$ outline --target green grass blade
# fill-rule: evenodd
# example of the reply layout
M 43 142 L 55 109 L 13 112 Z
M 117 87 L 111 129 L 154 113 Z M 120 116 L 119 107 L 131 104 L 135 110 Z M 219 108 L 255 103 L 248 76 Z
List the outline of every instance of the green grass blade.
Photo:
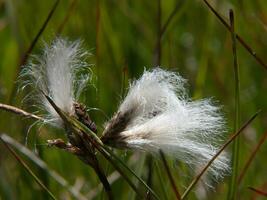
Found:
M 163 195 L 165 200 L 168 200 L 169 199 L 168 196 L 166 189 L 167 188 L 168 188 L 165 182 L 164 181 L 163 177 L 162 176 L 161 170 L 158 162 L 156 162 L 155 170 L 157 175 L 159 179 L 160 189 L 161 187 L 162 193 Z
M 239 68 L 237 59 L 236 42 L 235 27 L 234 14 L 232 10 L 230 10 L 229 14 L 231 31 L 232 43 L 233 54 L 234 66 L 235 87 L 235 107 L 234 128 L 234 132 L 236 131 L 239 126 L 240 122 L 240 85 Z M 228 194 L 228 199 L 235 200 L 237 197 L 237 179 L 238 175 L 239 159 L 239 150 L 240 142 L 238 137 L 234 142 L 232 152 L 233 150 L 232 161 L 232 174 L 230 182 L 230 186 Z
M 27 157 L 34 163 L 39 167 L 45 171 L 57 182 L 63 187 L 67 189 L 76 199 L 82 200 L 86 200 L 86 197 L 79 192 L 76 188 L 71 186 L 64 178 L 55 171 L 50 168 L 47 164 L 32 152 L 31 150 L 24 146 L 19 143 L 11 137 L 5 134 L 2 134 L 0 137 L 3 140 L 21 153 Z
M 0 139 L 6 147 L 10 152 L 16 159 L 26 170 L 34 179 L 40 186 L 42 188 L 48 193 L 51 198 L 55 200 L 57 199 L 53 194 L 42 182 L 35 174 L 30 168 L 19 156 L 8 144 L 9 143 L 6 143 L 0 136 Z
M 140 183 L 147 188 L 156 199 L 159 199 L 158 195 L 146 184 L 144 180 L 143 180 L 138 176 L 136 175 L 134 171 L 129 168 L 122 160 L 113 153 L 110 149 L 106 148 L 105 150 L 107 150 L 114 159 L 115 157 L 116 162 L 117 161 L 125 168 L 138 180 L 139 180 Z

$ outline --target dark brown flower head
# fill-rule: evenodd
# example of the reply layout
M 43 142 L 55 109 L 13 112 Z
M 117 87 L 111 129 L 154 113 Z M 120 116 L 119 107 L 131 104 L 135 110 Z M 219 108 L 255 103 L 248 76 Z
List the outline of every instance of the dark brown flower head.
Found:
M 75 114 L 78 120 L 85 125 L 92 131 L 95 133 L 97 133 L 97 129 L 96 125 L 91 119 L 89 115 L 86 110 L 86 106 L 80 103 L 76 102 L 72 105 L 74 106 Z

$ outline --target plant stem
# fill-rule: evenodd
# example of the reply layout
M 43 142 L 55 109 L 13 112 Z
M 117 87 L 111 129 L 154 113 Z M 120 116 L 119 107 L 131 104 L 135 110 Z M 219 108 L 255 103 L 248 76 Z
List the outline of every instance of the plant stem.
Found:
M 57 7 L 60 1 L 61 0 L 56 0 L 48 14 L 47 18 L 46 19 L 39 30 L 35 37 L 26 51 L 22 56 L 22 57 L 17 67 L 16 72 L 15 80 L 16 80 L 22 67 L 24 66 L 29 56 L 32 51 L 43 33 L 46 28 L 48 23 L 51 19 L 54 14 Z M 12 87 L 11 93 L 8 100 L 9 103 L 12 103 L 15 98 L 17 86 L 17 84 L 14 84 L 13 89 Z
M 59 26 L 56 32 L 56 35 L 60 36 L 65 26 L 71 15 L 72 14 L 75 7 L 77 3 L 77 0 L 72 0 L 69 7 L 67 12 L 63 20 Z
M 253 56 L 260 65 L 266 69 L 267 69 L 267 65 L 257 54 L 244 40 L 240 35 L 236 34 L 235 35 L 235 36 L 239 43 Z M 204 2 L 208 7 L 216 16 L 229 31 L 231 31 L 231 27 L 220 15 L 208 2 L 207 0 L 203 0 Z
M 48 193 L 51 198 L 55 200 L 57 199 L 53 194 L 43 183 L 30 168 L 17 154 L 4 140 L 0 137 L 0 139 L 6 147 L 10 152 L 16 159 L 26 170 L 34 179 L 40 186 L 42 188 Z
M 159 151 L 159 152 L 163 163 L 167 173 L 169 180 L 171 183 L 172 188 L 176 196 L 176 199 L 179 200 L 181 199 L 181 197 L 176 185 L 172 175 L 166 159 L 164 154 L 162 150 Z
M 31 113 L 29 113 L 19 108 L 9 105 L 0 103 L 0 110 L 3 109 L 1 110 L 5 110 L 9 112 L 12 112 L 19 115 L 31 118 L 38 120 L 39 120 L 43 121 L 44 119 L 38 116 Z
M 162 31 L 162 19 L 161 4 L 161 0 L 158 0 L 157 3 L 157 10 L 158 8 L 157 13 L 157 39 L 155 53 L 156 58 L 155 61 L 156 66 L 160 66 L 161 64 L 161 54 L 162 49 L 161 45 Z
M 112 193 L 111 187 L 108 181 L 106 176 L 103 171 L 99 165 L 97 158 L 95 156 L 95 160 L 94 165 L 93 167 L 101 182 L 105 190 L 107 195 L 108 195 L 109 200 L 113 200 L 114 199 Z
M 236 47 L 236 43 L 235 26 L 234 15 L 233 10 L 230 10 L 229 14 L 232 40 L 232 47 L 233 53 L 234 67 L 235 87 L 235 110 L 234 127 L 234 131 L 236 131 L 239 126 L 240 122 L 240 94 L 239 68 L 237 58 Z M 233 155 L 232 160 L 233 160 L 232 164 L 232 168 L 233 172 L 230 182 L 230 186 L 228 195 L 228 199 L 235 200 L 237 196 L 237 179 L 238 175 L 239 155 L 239 150 L 240 142 L 238 137 L 234 142 L 232 152 L 233 150 Z
M 243 125 L 239 130 L 232 135 L 220 149 L 212 158 L 203 169 L 193 180 L 187 188 L 185 192 L 183 194 L 181 198 L 181 200 L 183 200 L 187 197 L 189 193 L 196 184 L 200 179 L 204 173 L 205 173 L 208 168 L 213 162 L 225 149 L 231 142 L 235 140 L 244 129 L 256 118 L 260 111 L 258 111 L 246 122 Z
M 238 184 L 239 186 L 242 181 L 249 167 L 256 155 L 260 148 L 264 143 L 267 138 L 267 131 L 266 131 L 261 138 L 258 143 L 254 150 L 253 150 L 251 154 L 246 162 L 246 163 L 241 171 L 241 172 L 238 179 Z

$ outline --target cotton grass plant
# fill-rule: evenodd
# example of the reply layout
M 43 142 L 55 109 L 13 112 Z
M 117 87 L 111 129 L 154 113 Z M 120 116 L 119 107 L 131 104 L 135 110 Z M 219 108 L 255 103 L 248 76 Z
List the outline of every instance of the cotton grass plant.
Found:
M 104 126 L 104 130 L 100 137 L 96 135 L 96 126 L 86 111 L 86 107 L 79 102 L 79 96 L 86 86 L 90 84 L 91 70 L 84 61 L 88 53 L 82 49 L 79 41 L 71 42 L 58 37 L 51 45 L 46 44 L 41 56 L 34 56 L 32 60 L 22 71 L 21 77 L 24 87 L 31 86 L 35 95 L 31 95 L 34 99 L 45 112 L 43 116 L 44 122 L 65 129 L 68 139 L 68 143 L 61 139 L 48 140 L 49 145 L 58 147 L 76 155 L 83 161 L 95 169 L 110 199 L 113 199 L 111 189 L 103 170 L 98 161 L 97 150 L 105 154 L 106 145 L 111 147 L 144 151 L 151 154 L 156 155 L 161 151 L 171 158 L 180 160 L 185 163 L 192 169 L 200 169 L 211 160 L 219 149 L 222 136 L 225 132 L 225 121 L 221 113 L 221 108 L 213 104 L 211 99 L 207 99 L 192 101 L 188 96 L 185 86 L 186 80 L 177 73 L 164 70 L 159 67 L 149 70 L 145 70 L 141 77 L 131 83 L 127 95 L 122 101 L 116 113 Z M 229 159 L 226 153 L 222 153 L 209 168 L 208 172 L 215 181 L 223 178 L 229 171 Z M 85 134 L 86 130 L 90 132 Z
M 0 140 L 5 144 L 1 158 L 0 198 L 11 199 L 47 198 L 47 194 L 52 198 L 69 198 L 70 194 L 76 199 L 103 198 L 101 192 L 103 185 L 109 199 L 151 199 L 160 199 L 174 199 L 174 192 L 177 199 L 186 199 L 189 193 L 199 199 L 202 197 L 198 189 L 195 194 L 191 194 L 192 189 L 197 183 L 209 183 L 217 193 L 207 193 L 205 184 L 205 195 L 203 199 L 246 199 L 266 196 L 264 174 L 264 151 L 260 152 L 260 146 L 264 146 L 267 134 L 259 135 L 266 128 L 264 122 L 250 128 L 232 151 L 232 170 L 230 182 L 220 180 L 230 172 L 228 154 L 223 151 L 232 141 L 238 142 L 237 137 L 251 122 L 257 116 L 258 112 L 240 128 L 240 122 L 256 108 L 265 106 L 264 75 L 261 70 L 266 70 L 267 66 L 262 56 L 265 51 L 263 19 L 263 3 L 245 2 L 236 5 L 228 2 L 190 1 L 160 1 L 143 4 L 136 2 L 114 5 L 109 2 L 79 2 L 74 0 L 69 2 L 69 9 L 56 0 L 53 5 L 46 1 L 35 4 L 2 3 L 1 7 L 9 17 L 3 16 L 1 29 L 3 34 L 1 61 L 2 65 L 0 91 L 1 102 L 21 105 L 20 97 L 16 95 L 16 88 L 13 84 L 20 71 L 23 87 L 30 86 L 28 97 L 30 105 L 37 105 L 34 115 L 12 105 L 0 103 L 0 109 L 18 114 L 27 119 L 22 121 L 13 121 L 2 111 Z M 87 112 L 95 98 L 100 109 L 106 105 L 113 109 L 116 102 L 113 98 L 106 100 L 110 93 L 117 94 L 121 77 L 123 84 L 136 72 L 140 72 L 143 65 L 151 65 L 151 57 L 156 58 L 154 66 L 162 66 L 177 67 L 188 76 L 198 97 L 205 98 L 204 92 L 219 92 L 213 95 L 222 99 L 228 114 L 230 129 L 235 131 L 223 145 L 225 126 L 221 106 L 211 98 L 193 101 L 187 94 L 185 87 L 187 81 L 177 73 L 160 68 L 148 69 L 136 80 L 131 82 L 127 93 L 121 101 L 113 116 L 104 124 L 94 117 L 89 116 Z M 92 94 L 85 105 L 81 104 L 79 96 L 91 83 L 92 71 L 85 61 L 88 55 L 79 41 L 73 42 L 58 38 L 51 44 L 46 44 L 40 56 L 29 57 L 41 38 L 53 35 L 50 30 L 67 35 L 78 34 L 88 42 L 94 42 L 99 91 L 96 97 Z M 36 146 L 40 153 L 25 153 L 26 146 L 17 144 L 15 137 L 21 137 L 28 126 L 28 118 L 39 121 L 41 125 L 46 124 L 61 128 L 67 134 L 57 135 L 58 139 L 54 139 L 54 134 L 43 134 Z M 46 145 L 64 150 L 75 155 L 87 165 L 91 166 L 95 171 L 83 171 L 84 166 L 75 159 L 65 159 L 62 152 L 50 149 Z M 5 154 L 5 150 L 11 152 L 30 176 L 16 166 Z M 228 7 L 234 8 L 239 19 L 234 24 L 234 15 L 227 20 L 226 14 Z M 147 161 L 154 161 L 143 164 L 139 156 L 152 154 Z M 63 180 L 54 174 L 53 168 L 63 174 Z M 31 170 L 32 164 L 43 170 Z M 48 137 L 47 144 L 43 144 L 42 137 Z M 107 73 L 112 84 L 105 82 Z M 80 176 L 85 180 L 79 188 Z M 234 59 L 235 72 L 230 68 Z M 106 113 L 114 112 L 105 106 Z M 14 38 L 9 30 L 16 30 Z M 102 182 L 96 186 L 95 178 Z M 124 65 L 123 77 L 119 75 Z M 253 26 L 253 30 L 249 31 L 245 28 Z M 130 185 L 125 188 L 124 179 Z M 246 49 L 237 53 L 239 47 Z M 235 103 L 232 107 L 235 88 Z M 42 164 L 38 160 L 49 160 Z M 90 16 L 84 14 L 84 7 Z M 58 181 L 58 185 L 53 185 L 54 180 Z M 133 153 L 125 154 L 125 149 Z M 60 17 L 65 16 L 59 25 Z M 73 178 L 77 181 L 72 187 Z M 34 184 L 33 179 L 38 183 L 39 187 Z M 165 182 L 166 176 L 171 183 Z M 110 72 L 110 66 L 116 66 Z M 265 114 L 259 120 L 264 121 Z M 41 131 L 45 133 L 46 129 L 42 127 Z M 193 178 L 189 185 L 188 178 Z M 30 159 L 33 163 L 26 165 Z M 249 15 L 248 11 L 253 14 L 253 18 Z M 128 166 L 135 168 L 133 172 Z M 240 78 L 238 71 L 240 63 Z M 129 192 L 132 188 L 135 194 Z
M 150 71 L 145 71 L 141 78 L 131 84 L 128 93 L 114 116 L 107 124 L 103 133 L 102 140 L 105 143 L 112 146 L 142 150 L 151 153 L 157 153 L 161 150 L 170 155 L 186 163 L 193 168 L 205 165 L 215 154 L 218 150 L 220 138 L 225 131 L 225 121 L 221 114 L 220 108 L 213 105 L 210 99 L 193 101 L 188 98 L 186 90 L 184 86 L 186 81 L 179 75 L 173 72 L 166 71 L 160 68 L 156 68 Z M 222 154 L 211 166 L 210 171 L 215 178 L 223 177 L 229 170 L 229 160 L 226 154 Z

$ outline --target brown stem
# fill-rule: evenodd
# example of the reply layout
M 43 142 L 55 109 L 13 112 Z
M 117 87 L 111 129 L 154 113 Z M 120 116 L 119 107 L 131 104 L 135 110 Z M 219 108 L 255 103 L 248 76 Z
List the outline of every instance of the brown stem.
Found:
M 241 36 L 236 33 L 235 36 L 236 38 L 243 47 L 253 56 L 260 65 L 266 69 L 267 69 L 267 65 L 256 53 L 244 40 Z M 207 0 L 203 0 L 204 2 L 208 7 L 216 16 L 229 31 L 231 31 L 231 27 L 221 16 L 210 4 Z
M 58 33 L 55 35 L 59 35 L 61 34 L 63 30 L 65 25 L 69 19 L 76 5 L 77 1 L 78 0 L 72 0 L 69 7 L 67 12 L 62 22 L 59 26 L 56 33 Z
M 99 165 L 97 158 L 95 156 L 95 162 L 93 167 L 101 182 L 105 190 L 107 195 L 108 195 L 109 200 L 113 200 L 114 199 L 112 193 L 111 187 L 107 179 L 107 178 L 102 169 Z
M 30 54 L 34 48 L 40 37 L 44 31 L 47 26 L 48 23 L 51 19 L 58 5 L 60 0 L 56 0 L 47 17 L 42 26 L 39 30 L 37 34 L 26 51 L 23 55 L 17 67 L 16 75 L 15 79 L 17 79 L 18 76 L 21 69 L 25 64 Z M 9 103 L 13 102 L 16 92 L 17 88 L 17 84 L 14 84 L 13 88 L 12 89 L 11 94 L 8 100 Z
M 185 192 L 183 194 L 181 198 L 183 200 L 184 200 L 192 189 L 200 179 L 202 176 L 213 162 L 225 149 L 231 142 L 235 140 L 246 127 L 257 117 L 260 112 L 261 111 L 257 111 L 247 122 L 246 121 L 243 125 L 238 131 L 233 134 L 219 150 L 205 166 L 201 171 L 193 180 L 187 188 Z
M 162 150 L 159 151 L 159 152 L 163 163 L 167 173 L 169 179 L 171 183 L 171 185 L 176 196 L 176 199 L 179 200 L 181 199 L 181 196 L 178 190 L 172 175 L 166 159 L 164 154 Z
M 241 182 L 246 173 L 246 171 L 247 171 L 249 167 L 256 155 L 260 148 L 267 138 L 267 131 L 266 131 L 261 138 L 259 142 L 251 154 L 246 163 L 239 176 L 238 180 L 238 184 L 239 186 Z
M 38 120 L 44 120 L 44 119 L 38 116 L 31 113 L 29 113 L 19 108 L 9 105 L 0 103 L 0 109 L 10 112 L 12 112 L 19 115 L 31 118 Z

